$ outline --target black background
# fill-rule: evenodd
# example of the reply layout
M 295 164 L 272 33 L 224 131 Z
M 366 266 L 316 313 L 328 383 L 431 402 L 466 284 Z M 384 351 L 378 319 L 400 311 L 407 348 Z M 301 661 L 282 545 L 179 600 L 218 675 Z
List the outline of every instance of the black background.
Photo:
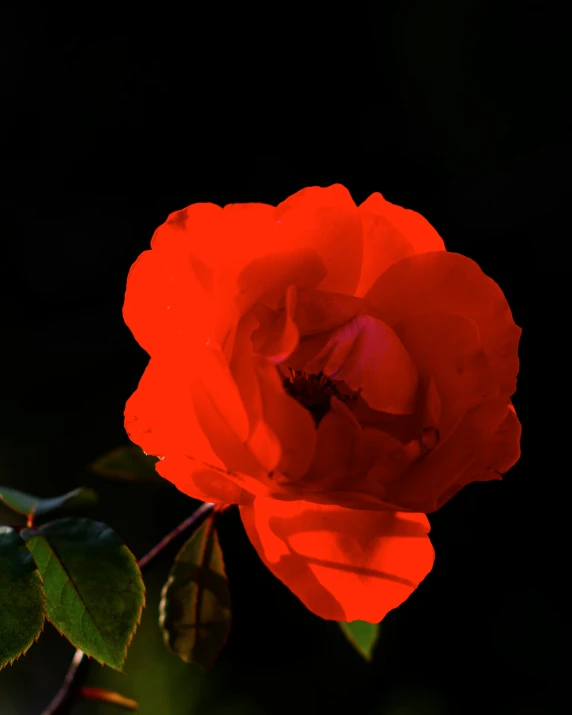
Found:
M 437 561 L 432 572 L 404 606 L 386 616 L 373 664 L 367 666 L 345 642 L 335 624 L 318 621 L 261 565 L 232 510 L 221 518 L 221 536 L 234 603 L 234 630 L 218 665 L 205 677 L 164 651 L 156 622 L 159 592 L 176 549 L 171 549 L 148 575 L 148 606 L 122 676 L 92 664 L 88 682 L 117 689 L 139 701 L 142 715 L 258 715 L 354 712 L 369 715 L 555 714 L 561 712 L 566 679 L 562 595 L 566 594 L 565 509 L 568 475 L 566 301 L 570 277 L 565 209 L 570 197 L 570 116 L 564 111 L 569 89 L 565 3 L 439 0 L 431 2 L 222 5 L 175 11 L 164 5 L 142 7 L 126 18 L 83 4 L 58 16 L 47 6 L 2 13 L 0 290 L 1 294 L 0 480 L 5 485 L 48 496 L 88 483 L 99 491 L 103 504 L 89 515 L 112 525 L 138 557 L 198 505 L 170 487 L 105 482 L 86 472 L 88 462 L 126 441 L 121 414 L 149 359 L 122 322 L 121 308 L 128 269 L 169 213 L 197 201 L 277 203 L 304 186 L 343 183 L 358 204 L 374 191 L 427 217 L 444 238 L 447 248 L 471 257 L 501 286 L 522 329 L 521 370 L 514 403 L 523 424 L 522 459 L 501 482 L 471 485 L 430 518 Z M 27 656 L 0 673 L 0 715 L 35 715 L 53 697 L 74 649 L 49 625 Z M 74 714 L 111 713 L 111 707 L 79 702 Z

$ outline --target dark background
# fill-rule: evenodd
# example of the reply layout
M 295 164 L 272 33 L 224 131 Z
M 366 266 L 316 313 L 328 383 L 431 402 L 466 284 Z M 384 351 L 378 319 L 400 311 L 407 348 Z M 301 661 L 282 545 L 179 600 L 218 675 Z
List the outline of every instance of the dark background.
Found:
M 439 0 L 433 2 L 268 4 L 253 8 L 215 3 L 204 9 L 171 11 L 164 5 L 142 6 L 127 19 L 82 3 L 58 17 L 53 8 L 25 6 L 17 16 L 2 10 L 0 152 L 2 179 L 0 277 L 0 482 L 48 497 L 83 484 L 96 487 L 103 503 L 88 514 L 115 527 L 138 558 L 198 505 L 169 486 L 109 483 L 86 472 L 88 462 L 126 441 L 122 412 L 149 359 L 122 322 L 121 308 L 128 269 L 169 213 L 197 201 L 277 203 L 304 186 L 343 183 L 359 203 L 374 191 L 427 217 L 443 237 L 448 249 L 472 257 L 503 289 L 522 332 L 519 388 L 513 400 L 523 425 L 522 459 L 501 482 L 471 485 L 430 518 L 436 557 L 434 569 L 405 605 L 387 615 L 372 665 L 362 662 L 333 623 L 319 621 L 262 566 L 233 510 L 221 517 L 221 537 L 234 604 L 234 630 L 220 661 L 206 677 L 165 651 L 156 621 L 159 592 L 176 548 L 170 549 L 147 575 L 148 607 L 129 653 L 124 677 L 92 663 L 88 683 L 106 685 L 140 701 L 141 715 L 267 715 L 352 712 L 368 715 L 555 715 L 563 711 L 566 672 L 561 594 L 566 591 L 564 486 L 569 477 L 565 382 L 568 368 L 564 301 L 571 276 L 566 251 L 571 236 L 563 214 L 570 195 L 571 131 L 565 107 L 569 88 L 565 3 Z M 74 649 L 50 625 L 26 656 L 0 673 L 0 715 L 38 715 L 57 689 Z M 80 702 L 74 714 L 112 713 L 112 707 Z

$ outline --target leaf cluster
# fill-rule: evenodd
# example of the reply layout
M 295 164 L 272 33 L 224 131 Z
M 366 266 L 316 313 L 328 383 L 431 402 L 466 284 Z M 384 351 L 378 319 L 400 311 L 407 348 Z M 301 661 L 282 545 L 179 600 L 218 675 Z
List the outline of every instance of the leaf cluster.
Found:
M 118 535 L 106 524 L 83 517 L 63 517 L 38 526 L 37 521 L 65 509 L 90 507 L 98 503 L 97 493 L 92 489 L 82 487 L 56 497 L 42 498 L 7 487 L 0 487 L 0 527 L 0 668 L 12 663 L 26 652 L 39 637 L 47 620 L 77 648 L 100 663 L 122 672 L 128 649 L 141 618 L 145 602 L 145 587 L 137 560 Z M 167 649 L 185 662 L 197 664 L 205 670 L 211 668 L 228 639 L 231 625 L 231 599 L 222 551 L 214 521 L 220 510 L 215 509 L 195 530 L 176 556 L 161 594 L 159 623 Z M 92 463 L 89 468 L 102 478 L 162 483 L 155 470 L 156 458 L 147 455 L 134 445 L 116 449 Z M 369 661 L 379 634 L 379 625 L 357 621 L 339 624 L 342 632 L 362 657 Z

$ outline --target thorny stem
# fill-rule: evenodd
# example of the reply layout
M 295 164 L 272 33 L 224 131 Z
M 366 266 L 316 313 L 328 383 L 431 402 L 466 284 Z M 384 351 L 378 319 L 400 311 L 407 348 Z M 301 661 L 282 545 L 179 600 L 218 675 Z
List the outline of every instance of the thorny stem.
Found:
M 82 691 L 79 682 L 79 674 L 85 674 L 88 663 L 83 650 L 77 649 L 61 686 L 52 701 L 42 713 L 42 715 L 63 715 L 68 712 L 76 697 Z M 203 504 L 177 527 L 167 535 L 145 555 L 137 562 L 141 571 L 176 538 L 182 533 L 193 527 L 197 527 L 204 517 L 212 511 L 223 511 L 227 505 L 217 505 L 208 502 Z

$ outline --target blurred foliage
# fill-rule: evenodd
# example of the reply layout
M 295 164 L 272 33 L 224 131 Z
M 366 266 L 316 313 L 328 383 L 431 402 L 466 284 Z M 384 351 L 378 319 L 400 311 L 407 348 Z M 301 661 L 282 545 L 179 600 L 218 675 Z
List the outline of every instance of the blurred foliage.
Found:
M 165 482 L 156 471 L 154 465 L 159 459 L 151 455 L 147 455 L 137 446 L 132 444 L 127 446 L 118 447 L 95 460 L 90 466 L 91 471 L 102 477 L 112 479 L 122 479 L 130 481 L 147 481 L 163 485 Z
M 10 488 L 0 486 L 0 501 L 6 509 L 17 514 L 33 517 L 46 515 L 64 508 L 73 508 L 96 505 L 98 501 L 97 493 L 92 489 L 80 487 L 58 497 L 43 498 L 35 496 Z

